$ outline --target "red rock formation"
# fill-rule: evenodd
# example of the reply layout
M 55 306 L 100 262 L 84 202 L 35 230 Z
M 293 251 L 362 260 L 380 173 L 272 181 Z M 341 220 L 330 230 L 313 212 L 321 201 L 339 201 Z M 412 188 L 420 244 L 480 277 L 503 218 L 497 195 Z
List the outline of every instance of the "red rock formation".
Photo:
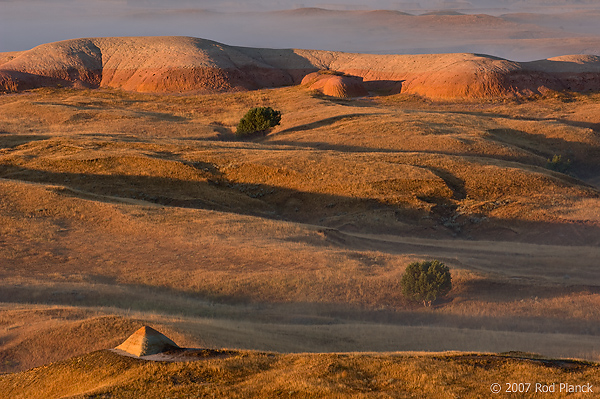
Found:
M 328 96 L 343 98 L 359 97 L 368 95 L 368 92 L 363 84 L 363 78 L 360 77 L 333 73 L 329 71 L 320 71 L 318 72 L 310 73 L 302 80 L 301 84 L 306 85 L 309 89 L 318 91 Z
M 117 38 L 77 39 L 43 45 L 28 51 L 0 54 L 0 91 L 14 91 L 46 86 L 108 87 L 141 92 L 213 92 L 234 91 L 299 84 L 305 75 L 320 70 L 336 70 L 355 77 L 334 76 L 322 81 L 319 89 L 337 96 L 358 96 L 366 94 L 366 89 L 392 93 L 400 91 L 432 98 L 483 98 L 537 94 L 550 90 L 568 90 L 579 91 L 600 90 L 600 58 L 593 56 L 568 56 L 526 63 L 519 63 L 483 55 L 465 54 L 411 55 L 387 55 L 353 54 L 327 51 L 260 49 L 229 46 L 206 40 L 186 37 L 135 37 Z

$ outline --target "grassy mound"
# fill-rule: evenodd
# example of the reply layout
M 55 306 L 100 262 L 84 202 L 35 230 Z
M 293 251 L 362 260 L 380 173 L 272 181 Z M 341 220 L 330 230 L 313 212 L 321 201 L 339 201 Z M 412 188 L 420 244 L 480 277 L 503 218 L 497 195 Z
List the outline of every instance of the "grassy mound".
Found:
M 507 389 L 506 382 L 516 381 L 533 383 L 529 392 L 535 392 L 535 382 L 546 385 L 554 381 L 563 381 L 573 386 L 598 386 L 600 382 L 600 367 L 596 364 L 565 360 L 544 359 L 525 354 L 507 355 L 477 354 L 408 354 L 396 353 L 364 354 L 350 353 L 328 354 L 283 354 L 254 352 L 224 352 L 214 351 L 205 359 L 183 363 L 170 363 L 146 361 L 122 356 L 106 351 L 100 351 L 17 374 L 0 376 L 0 389 L 12 398 L 56 398 L 65 397 L 100 398 L 104 397 L 119 398 L 212 397 L 247 398 L 251 397 L 272 398 L 285 396 L 294 398 L 393 397 L 403 398 L 417 395 L 430 398 L 446 398 L 458 395 L 465 398 L 489 397 L 492 384 L 500 382 L 503 392 Z M 569 397 L 569 392 L 557 392 L 560 388 L 557 382 L 556 398 Z

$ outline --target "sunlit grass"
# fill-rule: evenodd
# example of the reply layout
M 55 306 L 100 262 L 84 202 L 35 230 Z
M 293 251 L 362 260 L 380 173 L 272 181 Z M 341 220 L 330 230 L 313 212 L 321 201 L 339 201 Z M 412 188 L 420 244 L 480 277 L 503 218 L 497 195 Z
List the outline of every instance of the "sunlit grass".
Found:
M 1 277 L 0 348 L 3 371 L 14 372 L 117 344 L 142 323 L 159 326 L 184 345 L 301 352 L 417 350 L 520 351 L 597 360 L 598 313 L 598 191 L 592 184 L 599 174 L 598 95 L 578 95 L 571 99 L 548 97 L 520 101 L 468 103 L 435 102 L 402 95 L 340 102 L 293 88 L 213 95 L 152 95 L 109 90 L 42 89 L 16 95 L 0 95 L 0 273 Z M 237 387 L 223 393 L 242 396 L 264 383 L 266 395 L 279 395 L 288 379 L 298 397 L 399 390 L 397 384 L 365 383 L 354 366 L 345 363 L 329 377 L 309 377 L 320 363 L 312 357 L 278 356 L 272 377 L 261 371 L 245 385 L 230 373 L 217 382 Z M 407 263 L 438 258 L 451 268 L 454 288 L 446 299 L 427 309 L 402 297 L 399 282 Z M 443 394 L 462 394 L 449 388 L 472 370 L 451 361 L 453 372 L 433 358 L 416 357 L 402 366 L 412 374 L 399 378 L 401 366 L 372 379 L 402 381 L 403 392 L 420 386 L 434 398 L 433 388 L 448 385 Z M 243 142 L 234 140 L 235 127 L 249 106 L 269 106 L 282 111 L 281 124 L 265 137 Z M 512 371 L 499 368 L 468 380 L 469 389 L 484 396 L 494 376 L 543 373 L 540 368 L 519 365 Z M 104 394 L 123 397 L 155 380 L 114 380 Z M 546 159 L 560 153 L 573 159 L 571 176 L 546 169 Z M 371 355 L 356 360 L 357 364 L 394 363 L 394 357 Z M 249 363 L 236 366 L 242 374 L 262 362 L 250 356 Z M 165 373 L 186 373 L 183 366 L 162 366 Z M 428 372 L 410 368 L 425 361 Z

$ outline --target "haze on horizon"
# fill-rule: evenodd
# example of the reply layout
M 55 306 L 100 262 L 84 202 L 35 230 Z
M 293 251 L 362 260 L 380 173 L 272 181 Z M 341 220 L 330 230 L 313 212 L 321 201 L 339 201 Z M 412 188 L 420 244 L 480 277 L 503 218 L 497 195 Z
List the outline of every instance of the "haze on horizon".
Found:
M 254 47 L 297 48 L 383 54 L 414 54 L 460 52 L 483 53 L 519 61 L 525 61 L 573 53 L 600 54 L 600 25 L 596 23 L 600 14 L 600 6 L 593 0 L 374 0 L 252 0 L 248 1 L 178 0 L 167 2 L 156 0 L 70 0 L 49 1 L 30 0 L 0 0 L 0 52 L 27 50 L 40 44 L 81 37 L 127 36 L 190 36 L 208 39 L 231 45 Z M 442 15 L 408 19 L 401 12 L 415 17 L 438 11 Z M 479 14 L 478 20 L 470 21 L 459 14 Z M 390 10 L 396 13 L 380 14 L 365 12 L 374 10 Z M 312 7 L 330 11 L 310 10 Z M 490 16 L 487 20 L 482 14 Z

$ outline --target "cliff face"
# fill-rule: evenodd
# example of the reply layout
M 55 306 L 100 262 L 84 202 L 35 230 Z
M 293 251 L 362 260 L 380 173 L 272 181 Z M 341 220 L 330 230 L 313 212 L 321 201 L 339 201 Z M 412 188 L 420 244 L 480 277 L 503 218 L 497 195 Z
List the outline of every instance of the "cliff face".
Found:
M 484 55 L 465 54 L 409 55 L 377 55 L 305 50 L 244 48 L 229 46 L 207 40 L 185 37 L 133 37 L 129 38 L 105 38 L 77 39 L 42 45 L 28 51 L 0 54 L 0 91 L 11 92 L 46 86 L 104 87 L 143 92 L 190 92 L 207 93 L 246 90 L 299 84 L 307 74 L 323 69 L 334 70 L 362 78 L 366 88 L 416 94 L 432 98 L 481 98 L 536 94 L 548 90 L 566 90 L 579 91 L 600 90 L 600 58 L 593 56 L 568 56 L 526 63 L 519 63 Z

